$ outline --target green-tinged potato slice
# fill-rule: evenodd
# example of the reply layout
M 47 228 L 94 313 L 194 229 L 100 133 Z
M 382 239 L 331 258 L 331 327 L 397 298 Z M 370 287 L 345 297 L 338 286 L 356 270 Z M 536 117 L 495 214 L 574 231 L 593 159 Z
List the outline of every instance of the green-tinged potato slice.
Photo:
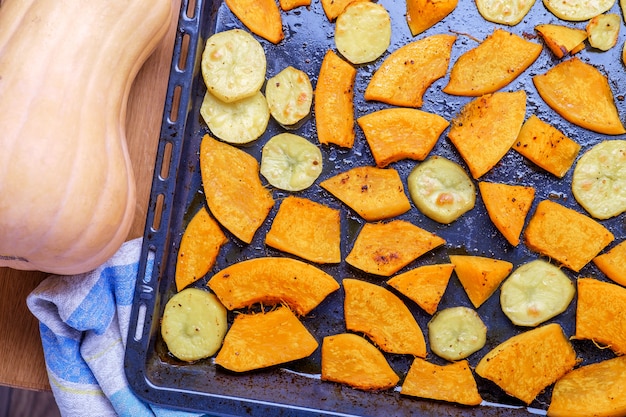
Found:
M 478 314 L 472 309 L 467 307 L 459 306 L 444 309 L 436 313 L 428 324 L 429 343 L 432 350 L 435 354 L 445 359 L 452 361 L 462 360 L 481 349 L 486 344 L 486 338 L 487 328 Z
M 586 27 L 586 31 L 588 35 L 589 44 L 593 47 L 602 51 L 607 51 L 616 45 L 618 39 L 621 22 L 621 18 L 619 15 L 612 13 L 607 13 L 596 16 L 589 21 Z
M 286 127 L 293 126 L 303 119 L 310 113 L 313 99 L 313 89 L 308 75 L 304 72 L 291 66 L 288 66 L 273 77 L 268 80 L 265 90 L 266 98 L 271 116 L 282 125 Z
M 556 16 L 561 19 L 569 21 L 583 21 L 588 20 L 611 9 L 615 2 L 615 0 L 597 0 L 593 1 L 585 0 L 570 0 L 566 1 L 560 0 L 543 0 L 545 7 Z
M 262 93 L 258 92 L 253 95 L 234 102 L 227 103 L 218 99 L 209 92 L 207 92 L 203 100 L 200 111 L 203 118 L 212 133 L 217 137 L 228 143 L 239 144 L 243 144 L 251 142 L 259 138 L 265 131 L 269 122 L 270 114 L 269 108 L 266 100 Z
M 590 215 L 598 219 L 607 219 L 618 215 L 626 211 L 626 140 L 606 140 L 596 145 L 582 155 L 576 165 L 572 179 L 572 191 L 576 199 Z
M 233 102 L 253 95 L 260 90 L 265 80 L 266 66 L 266 57 L 262 46 L 252 35 L 242 29 L 233 29 L 217 33 L 208 38 L 201 59 L 201 72 L 208 91 L 224 102 Z
M 336 19 L 335 28 L 335 43 L 338 51 L 349 61 L 354 64 L 361 64 L 373 61 L 382 55 L 390 45 L 391 35 L 391 19 L 386 9 L 380 4 L 367 1 L 351 3 Z
M 318 147 L 301 136 L 289 133 L 282 133 L 273 137 L 263 146 L 260 171 L 270 184 L 277 188 L 289 191 L 299 191 L 307 188 L 312 185 L 319 176 L 323 167 L 322 154 Z
M 412 199 L 420 211 L 430 218 L 438 222 L 447 224 L 452 222 L 474 207 L 476 191 L 472 181 L 460 165 L 443 157 L 433 156 L 426 161 L 416 166 L 407 179 L 409 191 Z
M 479 12 L 486 20 L 496 23 L 512 26 L 517 25 L 526 15 L 534 4 L 536 0 L 476 0 L 476 5 Z
M 500 299 L 502 310 L 515 325 L 533 327 L 538 325 L 563 312 L 571 302 L 575 293 L 574 284 L 561 269 L 543 260 L 536 260 L 525 264 L 516 269 L 502 284 Z
M 195 288 L 187 288 L 171 297 L 165 307 L 161 324 L 161 334 L 171 354 L 183 361 L 191 362 L 211 356 L 217 352 L 221 345 L 227 330 L 227 312 L 215 295 L 207 291 Z

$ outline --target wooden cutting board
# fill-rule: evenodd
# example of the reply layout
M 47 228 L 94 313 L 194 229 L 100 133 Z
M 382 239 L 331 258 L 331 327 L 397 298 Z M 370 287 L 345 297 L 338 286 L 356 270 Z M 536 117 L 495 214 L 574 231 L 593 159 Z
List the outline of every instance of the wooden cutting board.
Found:
M 127 117 L 127 139 L 137 183 L 137 194 L 138 198 L 134 222 L 128 239 L 142 236 L 144 228 L 152 179 L 153 169 L 159 136 L 176 30 L 181 0 L 172 0 L 173 14 L 169 30 L 162 42 L 144 65 L 137 77 L 130 94 Z M 26 296 L 49 274 L 13 270 L 8 268 L 0 268 L 0 384 L 22 388 L 38 390 L 48 390 L 49 386 L 41 344 L 37 319 L 31 314 L 26 305 Z

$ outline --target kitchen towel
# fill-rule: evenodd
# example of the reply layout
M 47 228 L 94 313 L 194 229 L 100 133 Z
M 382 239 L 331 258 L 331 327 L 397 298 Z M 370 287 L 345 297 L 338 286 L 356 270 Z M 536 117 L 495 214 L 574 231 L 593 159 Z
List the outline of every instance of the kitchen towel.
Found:
M 140 237 L 125 243 L 112 258 L 94 271 L 76 276 L 49 276 L 27 298 L 28 307 L 40 322 L 40 330 L 47 371 L 54 396 L 63 417 L 107 417 L 112 416 L 131 417 L 192 417 L 204 414 L 182 412 L 146 404 L 136 397 L 130 389 L 124 371 L 124 353 L 142 241 Z

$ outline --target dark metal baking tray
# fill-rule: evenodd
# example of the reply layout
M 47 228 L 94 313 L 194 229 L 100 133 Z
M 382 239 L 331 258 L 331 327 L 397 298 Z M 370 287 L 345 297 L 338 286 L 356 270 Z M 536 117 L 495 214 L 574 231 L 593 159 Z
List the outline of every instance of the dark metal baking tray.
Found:
M 183 231 L 191 216 L 204 204 L 198 154 L 201 137 L 209 131 L 198 113 L 205 90 L 198 66 L 205 41 L 212 33 L 243 26 L 221 0 L 186 0 L 182 3 L 153 182 L 129 332 L 125 363 L 127 378 L 134 392 L 146 402 L 187 410 L 195 410 L 223 416 L 297 416 L 330 415 L 386 416 L 417 415 L 484 416 L 544 414 L 550 399 L 550 387 L 529 406 L 509 396 L 492 383 L 475 376 L 485 403 L 475 408 L 402 396 L 399 391 L 365 392 L 319 379 L 320 349 L 308 358 L 271 369 L 238 375 L 220 369 L 209 359 L 186 365 L 171 356 L 159 335 L 160 319 L 165 303 L 175 292 L 174 273 L 177 251 Z M 562 23 L 538 0 L 522 22 L 512 28 L 487 22 L 479 15 L 473 0 L 460 0 L 452 15 L 414 39 L 406 26 L 404 1 L 380 0 L 390 13 L 393 28 L 391 45 L 385 55 L 373 63 L 358 66 L 355 90 L 355 117 L 389 106 L 362 100 L 367 82 L 388 53 L 413 40 L 437 33 L 457 33 L 451 62 L 499 27 L 539 42 L 533 27 L 538 23 Z M 407 266 L 404 270 L 425 264 L 447 262 L 450 253 L 472 254 L 510 260 L 516 266 L 540 256 L 523 246 L 511 247 L 491 224 L 479 195 L 474 209 L 450 225 L 441 225 L 426 218 L 415 207 L 400 217 L 446 238 L 446 245 L 427 254 Z M 267 79 L 290 64 L 308 73 L 314 86 L 325 50 L 333 47 L 333 25 L 324 14 L 319 0 L 312 0 L 312 5 L 282 13 L 286 39 L 276 46 L 258 37 L 267 54 Z M 569 190 L 572 171 L 559 181 L 511 150 L 482 180 L 534 186 L 537 191 L 535 203 L 549 198 L 582 212 Z M 557 61 L 546 48 L 534 64 L 503 90 L 527 90 L 527 115 L 536 114 L 582 145 L 581 154 L 596 142 L 609 138 L 571 125 L 544 104 L 532 85 L 531 77 L 550 69 Z M 224 247 L 212 272 L 193 285 L 203 287 L 212 274 L 234 262 L 258 256 L 288 256 L 264 245 L 264 237 L 279 204 L 248 246 L 228 234 L 231 243 Z M 607 74 L 621 115 L 624 111 L 625 72 L 620 57 L 624 29 L 616 47 L 606 53 L 588 47 L 578 55 Z M 319 181 L 355 166 L 375 164 L 361 130 L 356 126 L 357 138 L 352 150 L 322 145 L 325 168 Z M 477 310 L 489 328 L 486 347 L 467 358 L 472 366 L 488 351 L 507 338 L 524 330 L 511 325 L 499 308 L 498 291 Z M 302 321 L 320 342 L 325 335 L 343 332 L 342 289 L 332 294 Z M 364 221 L 317 185 L 320 181 L 300 195 L 342 210 L 342 253 L 346 255 Z M 449 96 L 440 91 L 447 81 L 445 76 L 428 89 L 422 109 L 452 119 L 471 98 Z M 573 340 L 573 344 L 584 365 L 613 356 L 607 349 L 601 350 L 590 342 Z M 472 306 L 454 273 L 439 308 L 461 305 Z M 321 267 L 339 280 L 350 276 L 384 285 L 384 279 L 365 274 L 343 263 Z M 271 120 L 265 135 L 242 149 L 259 159 L 262 145 L 273 135 L 286 130 Z M 431 154 L 441 155 L 465 165 L 444 132 Z M 552 321 L 560 323 L 568 337 L 574 333 L 575 300 L 566 311 Z M 398 374 L 404 377 L 412 359 L 408 355 L 385 355 Z M 623 215 L 603 222 L 615 235 L 617 243 L 626 237 Z M 314 114 L 293 132 L 316 143 Z M 428 315 L 408 299 L 404 299 L 427 336 Z M 417 162 L 406 160 L 392 164 L 404 180 Z M 606 280 L 591 263 L 578 274 L 565 270 L 570 277 L 591 276 Z M 276 202 L 290 193 L 273 190 Z M 444 363 L 431 353 L 428 360 Z M 586 22 L 569 23 L 583 29 Z M 616 3 L 611 12 L 621 13 Z

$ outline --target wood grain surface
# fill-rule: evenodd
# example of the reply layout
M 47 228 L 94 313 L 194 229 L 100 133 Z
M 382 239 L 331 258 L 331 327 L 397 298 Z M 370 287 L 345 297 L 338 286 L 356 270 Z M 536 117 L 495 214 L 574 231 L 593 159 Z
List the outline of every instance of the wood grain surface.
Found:
M 138 74 L 129 97 L 127 120 L 127 140 L 136 178 L 138 198 L 134 222 L 128 238 L 135 238 L 143 235 L 144 228 L 152 179 L 153 168 L 159 135 L 174 42 L 181 0 L 172 0 L 173 14 L 168 33 Z M 26 307 L 26 296 L 48 275 L 40 272 L 20 271 L 7 268 L 0 268 L 0 336 L 0 385 L 4 385 L 35 390 L 48 390 L 49 386 L 38 327 L 38 322 Z

